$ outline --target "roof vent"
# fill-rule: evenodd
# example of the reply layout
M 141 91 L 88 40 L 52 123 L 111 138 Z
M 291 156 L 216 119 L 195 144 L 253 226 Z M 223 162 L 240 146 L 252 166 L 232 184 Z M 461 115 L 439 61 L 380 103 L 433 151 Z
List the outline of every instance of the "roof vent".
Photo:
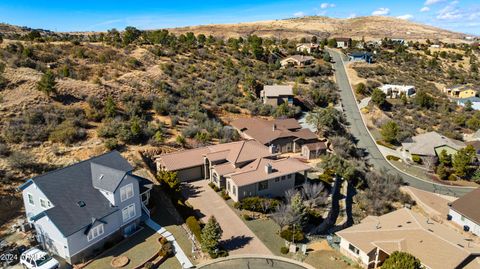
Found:
M 99 177 L 99 180 L 102 180 L 104 176 L 102 173 Z
M 265 165 L 265 170 L 266 174 L 268 174 L 272 173 L 272 165 L 269 163 Z
M 78 201 L 77 204 L 79 207 L 85 207 L 86 205 L 87 204 L 83 201 Z

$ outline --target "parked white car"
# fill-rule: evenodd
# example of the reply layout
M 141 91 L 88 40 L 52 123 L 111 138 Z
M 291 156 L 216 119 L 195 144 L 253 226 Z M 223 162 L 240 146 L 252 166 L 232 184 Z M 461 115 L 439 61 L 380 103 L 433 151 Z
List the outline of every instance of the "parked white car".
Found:
M 59 269 L 59 262 L 47 253 L 37 248 L 31 248 L 23 253 L 20 258 L 20 264 L 22 264 L 24 268 L 33 269 Z

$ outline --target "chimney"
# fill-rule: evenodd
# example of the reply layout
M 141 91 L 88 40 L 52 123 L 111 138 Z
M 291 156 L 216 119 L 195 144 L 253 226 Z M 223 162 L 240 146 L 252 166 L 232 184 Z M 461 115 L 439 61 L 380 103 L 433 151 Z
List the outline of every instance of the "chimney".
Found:
M 273 131 L 277 130 L 276 129 L 276 124 L 273 124 Z
M 270 145 L 269 148 L 269 153 L 272 154 L 274 153 L 274 145 Z
M 272 173 L 272 165 L 268 163 L 268 164 L 265 165 L 265 170 L 266 174 L 268 174 Z

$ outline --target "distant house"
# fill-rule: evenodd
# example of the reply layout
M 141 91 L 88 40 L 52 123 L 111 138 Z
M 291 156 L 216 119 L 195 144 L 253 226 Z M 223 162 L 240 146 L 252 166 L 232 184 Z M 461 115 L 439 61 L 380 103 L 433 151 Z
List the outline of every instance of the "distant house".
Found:
M 309 53 L 309 54 L 314 52 L 318 52 L 320 47 L 318 44 L 312 43 L 298 43 L 296 47 L 296 51 L 300 52 Z
M 294 95 L 292 86 L 288 85 L 265 85 L 260 93 L 260 97 L 263 103 L 271 105 L 275 107 L 281 104 L 287 103 L 289 105 L 293 105 L 293 101 Z
M 411 97 L 416 94 L 415 86 L 399 85 L 385 84 L 378 88 L 384 93 L 385 93 L 388 98 L 400 98 L 400 97 L 403 93 L 407 98 Z
M 480 140 L 474 140 L 466 142 L 466 145 L 469 146 L 469 145 L 473 147 L 475 150 L 477 157 L 479 157 L 480 155 Z
M 301 150 L 302 156 L 309 160 L 318 158 L 322 155 L 326 155 L 328 147 L 326 142 L 322 141 L 319 142 L 306 144 L 302 146 Z
M 478 268 L 479 245 L 449 226 L 434 221 L 418 213 L 406 208 L 402 208 L 381 216 L 367 216 L 360 223 L 335 233 L 340 237 L 340 252 L 358 263 L 364 268 L 379 268 L 386 259 L 395 251 L 405 252 L 417 257 L 425 268 L 433 269 L 456 268 Z
M 363 61 L 368 63 L 372 63 L 373 61 L 373 54 L 370 52 L 355 52 L 348 54 L 349 60 L 350 61 Z
M 94 256 L 103 248 L 106 243 L 117 240 L 130 235 L 136 231 L 142 216 L 148 216 L 147 204 L 152 183 L 131 173 L 133 168 L 117 151 L 113 151 L 33 178 L 19 187 L 22 192 L 27 219 L 35 228 L 38 240 L 43 248 L 63 258 L 70 263 L 77 263 Z
M 468 231 L 480 237 L 480 212 L 479 208 L 480 194 L 480 188 L 477 188 L 456 200 L 450 204 L 449 215 L 448 213 L 447 219 L 461 226 L 464 231 Z
M 351 38 L 337 37 L 339 38 L 335 38 L 336 42 L 337 48 L 341 48 L 345 49 L 350 47 L 352 42 Z
M 459 98 L 463 99 L 466 98 L 475 97 L 477 93 L 477 90 L 473 89 L 471 86 L 467 85 L 460 85 L 462 86 L 457 86 L 449 88 L 444 88 L 443 91 L 448 96 L 452 98 Z
M 235 203 L 246 197 L 253 196 L 282 196 L 286 190 L 291 189 L 303 183 L 307 172 L 312 168 L 296 159 L 288 158 L 279 158 L 271 152 L 269 148 L 254 140 L 247 140 L 210 146 L 160 155 L 156 157 L 157 170 L 162 171 L 175 171 L 181 181 L 189 181 L 203 179 L 207 180 L 219 187 L 225 189 Z
M 397 44 L 401 45 L 408 46 L 408 43 L 404 40 L 406 39 L 398 38 L 393 38 L 395 39 L 391 39 L 391 40 L 393 44 Z
M 466 146 L 464 142 L 448 138 L 436 132 L 429 132 L 412 137 L 410 141 L 402 143 L 402 151 L 405 158 L 412 159 L 412 155 L 418 156 L 422 158 L 437 158 L 442 151 L 446 150 L 447 154 L 452 155 L 458 151 Z
M 270 147 L 272 152 L 277 153 L 300 152 L 301 148 L 304 144 L 314 143 L 318 142 L 318 136 L 309 129 L 302 128 L 296 119 L 285 119 L 267 120 L 259 118 L 241 118 L 231 122 L 231 124 L 240 134 L 244 139 L 254 139 L 266 146 Z
M 457 103 L 459 106 L 463 106 L 463 107 L 469 102 L 471 103 L 473 111 L 474 110 L 480 110 L 480 98 L 475 96 L 473 97 L 471 97 L 459 99 L 458 98 Z
M 280 61 L 282 67 L 290 66 L 294 66 L 303 67 L 307 65 L 311 64 L 314 62 L 315 58 L 311 56 L 297 55 L 292 55 L 294 56 L 289 56 L 284 59 Z

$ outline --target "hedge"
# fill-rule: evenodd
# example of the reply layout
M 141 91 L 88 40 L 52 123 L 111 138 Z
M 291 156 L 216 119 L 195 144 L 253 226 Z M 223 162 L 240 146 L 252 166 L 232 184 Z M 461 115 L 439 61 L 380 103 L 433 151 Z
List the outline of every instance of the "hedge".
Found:
M 263 213 L 269 213 L 275 210 L 276 208 L 280 203 L 278 200 L 269 198 L 257 197 L 248 197 L 243 199 L 239 202 L 235 203 L 234 207 L 241 209 L 246 210 Z M 265 207 L 266 203 L 268 205 Z
M 200 225 L 198 221 L 194 216 L 191 216 L 186 219 L 186 224 L 190 231 L 193 233 L 197 240 L 200 240 L 201 238 L 201 229 Z

